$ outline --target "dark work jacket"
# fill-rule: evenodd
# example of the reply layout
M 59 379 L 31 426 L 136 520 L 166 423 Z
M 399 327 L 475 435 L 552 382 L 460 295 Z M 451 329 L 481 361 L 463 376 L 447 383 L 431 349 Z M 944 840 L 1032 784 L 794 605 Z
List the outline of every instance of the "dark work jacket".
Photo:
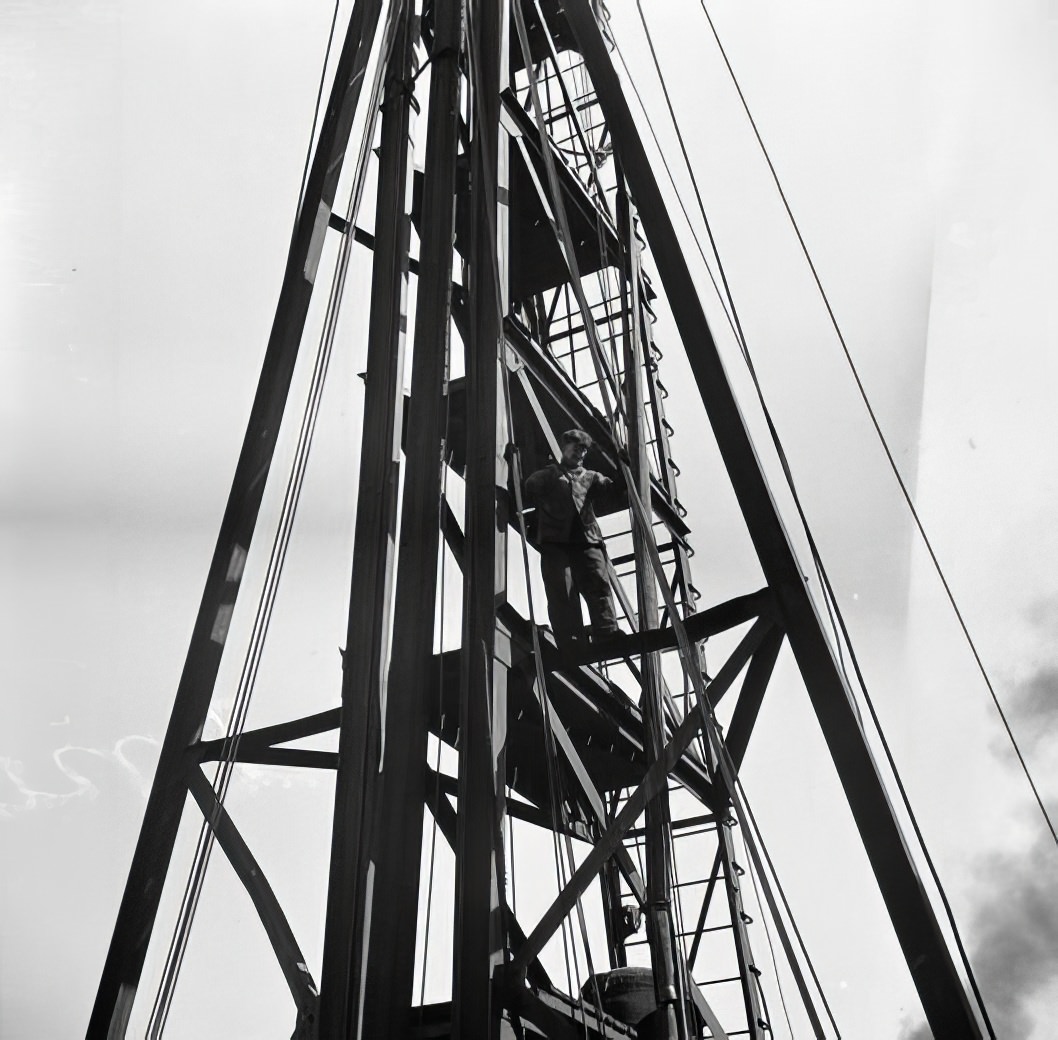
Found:
M 559 464 L 552 464 L 529 475 L 525 484 L 526 500 L 537 508 L 536 536 L 538 542 L 580 545 L 601 545 L 604 541 L 592 504 L 598 492 L 612 485 L 611 479 L 597 472 L 581 467 L 570 469 Z

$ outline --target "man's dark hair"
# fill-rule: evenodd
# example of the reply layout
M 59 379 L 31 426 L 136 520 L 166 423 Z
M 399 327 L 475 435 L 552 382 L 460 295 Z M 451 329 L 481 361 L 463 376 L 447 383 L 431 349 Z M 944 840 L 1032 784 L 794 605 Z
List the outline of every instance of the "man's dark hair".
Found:
M 586 448 L 591 448 L 593 442 L 590 436 L 582 430 L 576 429 L 571 429 L 562 434 L 560 440 L 563 445 L 573 443 L 582 445 Z

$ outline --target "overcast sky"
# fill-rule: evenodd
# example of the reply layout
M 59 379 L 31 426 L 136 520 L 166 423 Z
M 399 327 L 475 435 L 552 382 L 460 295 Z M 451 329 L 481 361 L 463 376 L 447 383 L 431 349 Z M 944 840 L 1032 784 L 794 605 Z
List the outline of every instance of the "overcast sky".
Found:
M 312 4 L 0 0 L 0 525 L 2 632 L 0 1032 L 13 1040 L 64 1040 L 84 1029 L 244 428 L 282 274 L 331 8 Z M 837 4 L 725 1 L 710 8 L 810 248 L 874 407 L 1041 789 L 1058 814 L 1058 689 L 1056 563 L 1058 264 L 1058 12 L 1047 2 Z M 645 4 L 761 380 L 862 659 L 869 686 L 1004 1037 L 1045 1039 L 1058 1008 L 1058 861 L 906 512 L 695 0 Z M 916 1029 L 915 998 L 806 701 L 786 660 L 747 760 L 745 781 L 845 1036 L 879 1040 Z M 254 710 L 259 721 L 310 713 L 337 703 L 357 465 L 362 296 L 368 256 L 358 253 L 299 523 Z M 259 769 L 232 793 L 233 804 L 317 971 L 330 781 Z M 180 992 L 171 1036 L 198 1035 L 194 994 L 257 977 L 271 980 L 252 1008 L 206 1002 L 213 1023 L 228 1036 L 289 1035 L 289 1003 L 253 915 L 216 864 Z M 747 544 L 702 439 L 673 329 L 657 327 L 695 545 L 695 579 L 709 600 L 746 590 Z M 678 158 L 631 3 L 614 0 L 614 27 L 671 162 Z M 729 341 L 720 344 L 741 394 L 748 386 Z

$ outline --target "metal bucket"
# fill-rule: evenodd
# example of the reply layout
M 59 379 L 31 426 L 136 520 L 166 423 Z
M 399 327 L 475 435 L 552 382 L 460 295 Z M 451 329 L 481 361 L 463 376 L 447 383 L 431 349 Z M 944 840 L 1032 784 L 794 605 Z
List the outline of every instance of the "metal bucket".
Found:
M 582 987 L 581 994 L 588 1003 L 594 1005 L 598 998 L 604 1012 L 621 1022 L 635 1026 L 657 1009 L 652 971 L 647 967 L 625 967 L 592 976 Z M 597 999 L 594 992 L 597 984 L 599 995 Z

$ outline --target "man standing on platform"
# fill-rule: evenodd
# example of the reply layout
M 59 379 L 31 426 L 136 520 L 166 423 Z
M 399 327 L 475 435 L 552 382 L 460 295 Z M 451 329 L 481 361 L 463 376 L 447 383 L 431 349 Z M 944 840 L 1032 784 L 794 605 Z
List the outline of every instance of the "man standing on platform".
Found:
M 585 456 L 592 443 L 591 438 L 582 430 L 574 429 L 561 434 L 561 460 L 531 474 L 525 482 L 526 500 L 537 509 L 536 535 L 541 555 L 541 570 L 552 629 L 558 642 L 567 645 L 585 641 L 580 596 L 587 604 L 593 641 L 619 634 L 609 581 L 604 539 L 591 504 L 599 492 L 613 485 L 612 479 L 582 466 Z

